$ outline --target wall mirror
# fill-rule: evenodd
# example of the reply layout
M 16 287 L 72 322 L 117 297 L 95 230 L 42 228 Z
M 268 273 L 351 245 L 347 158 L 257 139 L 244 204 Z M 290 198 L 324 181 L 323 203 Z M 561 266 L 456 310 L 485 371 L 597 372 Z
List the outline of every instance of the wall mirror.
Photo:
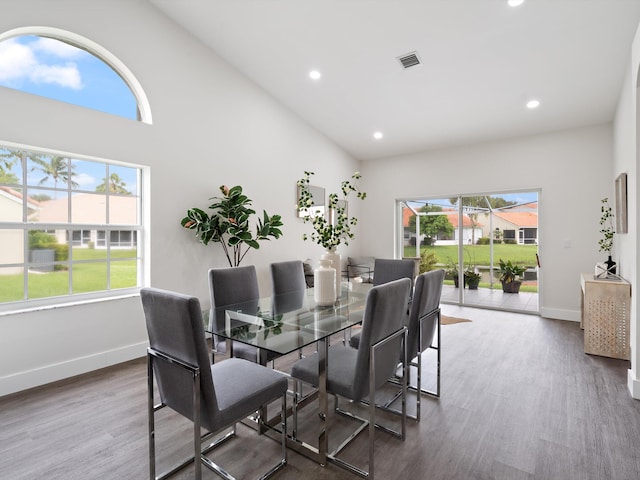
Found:
M 325 194 L 325 188 L 316 186 L 309 185 L 307 188 L 311 194 L 313 202 L 312 207 L 308 208 L 309 209 L 301 208 L 298 211 L 298 215 L 300 218 L 308 216 L 324 216 L 325 212 L 326 205 Z M 300 187 L 297 187 L 297 198 L 300 198 Z
M 617 178 L 615 182 L 615 209 L 616 229 L 616 233 L 628 233 L 627 214 L 627 173 L 622 173 Z

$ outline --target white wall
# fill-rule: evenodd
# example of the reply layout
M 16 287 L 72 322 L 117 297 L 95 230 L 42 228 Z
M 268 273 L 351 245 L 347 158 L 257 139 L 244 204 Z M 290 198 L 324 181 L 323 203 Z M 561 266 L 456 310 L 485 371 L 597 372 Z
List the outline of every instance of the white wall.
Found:
M 114 54 L 133 72 L 145 90 L 151 105 L 153 120 L 152 126 L 0 87 L 0 140 L 150 166 L 150 285 L 200 296 L 203 306 L 208 304 L 207 268 L 228 266 L 219 245 L 204 247 L 193 238 L 192 232 L 181 228 L 179 222 L 190 206 L 208 207 L 210 197 L 219 194 L 218 186 L 241 184 L 257 209 L 283 215 L 284 238 L 266 243 L 248 255 L 243 263 L 257 265 L 262 293 L 269 293 L 268 263 L 280 260 L 318 258 L 322 247 L 300 240 L 310 227 L 295 217 L 296 181 L 308 169 L 316 172 L 315 183 L 333 191 L 358 168 L 357 162 L 289 112 L 145 2 L 126 0 L 56 0 L 54 8 L 49 0 L 12 0 L 3 2 L 0 33 L 19 27 L 39 25 L 67 30 L 93 40 Z M 0 316 L 0 395 L 144 355 L 147 340 L 139 297 Z M 349 211 L 357 215 L 360 206 L 353 201 Z
M 495 192 L 540 190 L 539 224 L 540 282 L 540 308 L 542 316 L 578 321 L 580 313 L 580 273 L 592 271 L 596 262 L 604 260 L 598 251 L 600 199 L 607 196 L 613 199 L 612 154 L 612 124 L 585 128 L 405 156 L 363 163 L 363 187 L 368 191 L 367 208 L 362 215 L 362 238 L 375 238 L 376 242 L 365 242 L 362 254 L 378 256 L 392 256 L 394 252 L 394 229 L 380 227 L 394 224 L 395 202 L 397 198 L 448 197 L 460 194 L 475 194 Z
M 629 65 L 621 92 L 615 120 L 614 149 L 615 153 L 613 171 L 614 178 L 623 172 L 627 172 L 628 192 L 628 233 L 615 236 L 616 249 L 619 257 L 618 261 L 621 274 L 631 282 L 632 288 L 631 315 L 631 368 L 628 375 L 628 387 L 633 397 L 640 399 L 640 331 L 638 324 L 638 316 L 637 291 L 640 268 L 638 254 L 638 242 L 637 229 L 639 217 L 637 188 L 639 171 L 637 167 L 640 136 L 638 130 L 637 118 L 640 111 L 639 98 L 637 94 L 638 72 L 640 65 L 640 29 L 633 42 Z

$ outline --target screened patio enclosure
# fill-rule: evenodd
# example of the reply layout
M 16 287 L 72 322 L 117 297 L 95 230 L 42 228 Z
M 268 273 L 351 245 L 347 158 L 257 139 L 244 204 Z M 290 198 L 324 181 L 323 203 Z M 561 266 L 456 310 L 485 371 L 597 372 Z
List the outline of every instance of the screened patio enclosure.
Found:
M 443 267 L 447 272 L 443 289 L 442 302 L 462 305 L 532 313 L 538 313 L 539 272 L 538 241 L 539 236 L 538 219 L 538 191 L 529 191 L 475 195 L 454 195 L 444 198 L 404 199 L 398 201 L 398 255 L 409 258 L 421 257 L 421 271 Z M 499 266 L 502 260 L 521 267 L 521 274 L 517 277 L 519 293 L 505 293 L 500 278 Z

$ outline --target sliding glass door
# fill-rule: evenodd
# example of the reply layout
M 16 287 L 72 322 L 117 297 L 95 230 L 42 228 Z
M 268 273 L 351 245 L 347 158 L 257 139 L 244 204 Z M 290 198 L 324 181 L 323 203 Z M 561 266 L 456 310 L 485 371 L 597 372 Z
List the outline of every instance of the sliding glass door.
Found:
M 398 238 L 402 257 L 421 257 L 421 271 L 444 267 L 447 272 L 442 297 L 442 302 L 472 306 L 538 313 L 539 266 L 538 261 L 538 191 L 512 193 L 498 193 L 478 195 L 457 195 L 444 198 L 406 199 L 398 202 L 398 211 L 402 220 Z M 511 267 L 515 272 L 515 278 L 505 278 L 504 272 Z M 505 287 L 502 280 L 508 280 Z

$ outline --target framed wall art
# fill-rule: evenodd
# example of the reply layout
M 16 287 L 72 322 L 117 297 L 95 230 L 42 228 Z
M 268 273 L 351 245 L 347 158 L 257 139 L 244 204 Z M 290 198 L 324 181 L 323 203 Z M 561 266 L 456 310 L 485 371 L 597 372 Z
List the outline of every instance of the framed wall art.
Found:
M 621 173 L 617 178 L 615 182 L 615 207 L 616 229 L 616 233 L 628 233 L 627 204 L 627 173 Z

